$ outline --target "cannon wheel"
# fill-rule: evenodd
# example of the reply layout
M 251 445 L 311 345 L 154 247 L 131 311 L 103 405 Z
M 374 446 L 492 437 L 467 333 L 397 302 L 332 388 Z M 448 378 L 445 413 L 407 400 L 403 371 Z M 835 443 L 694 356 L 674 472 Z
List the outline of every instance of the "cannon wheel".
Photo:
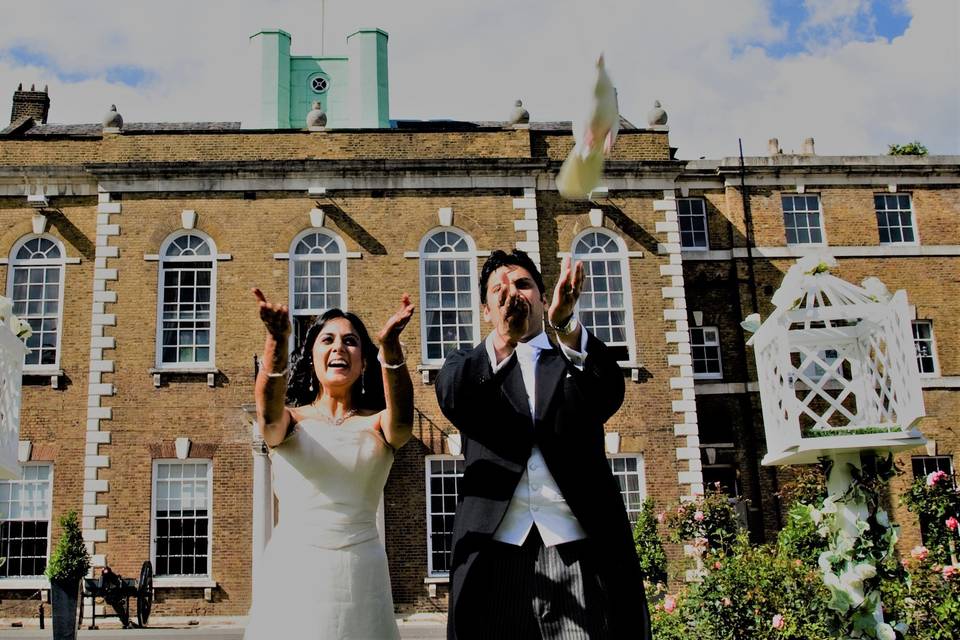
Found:
M 137 603 L 137 613 L 138 623 L 140 627 L 145 627 L 148 621 L 152 606 L 153 592 L 153 571 L 151 561 L 146 561 L 142 564 L 138 585 L 136 601 Z

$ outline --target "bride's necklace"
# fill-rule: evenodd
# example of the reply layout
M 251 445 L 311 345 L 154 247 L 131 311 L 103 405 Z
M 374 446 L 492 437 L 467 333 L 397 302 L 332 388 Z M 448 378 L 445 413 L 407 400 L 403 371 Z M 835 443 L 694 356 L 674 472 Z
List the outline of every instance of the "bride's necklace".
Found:
M 320 416 L 325 420 L 335 426 L 340 426 L 348 419 L 357 413 L 357 409 L 351 409 L 343 413 L 341 416 L 337 417 L 330 415 L 320 409 L 318 405 L 315 404 L 314 406 Z

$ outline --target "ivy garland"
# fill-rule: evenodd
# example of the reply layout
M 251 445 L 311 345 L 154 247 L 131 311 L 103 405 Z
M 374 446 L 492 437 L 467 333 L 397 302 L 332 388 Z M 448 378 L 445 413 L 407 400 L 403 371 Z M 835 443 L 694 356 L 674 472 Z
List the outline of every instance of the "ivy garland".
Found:
M 894 640 L 905 637 L 907 625 L 893 621 L 881 622 L 883 613 L 880 595 L 880 585 L 885 580 L 902 580 L 904 571 L 895 555 L 898 529 L 890 524 L 888 513 L 880 507 L 881 491 L 896 473 L 892 453 L 885 458 L 866 453 L 861 457 L 862 469 L 849 464 L 852 478 L 850 487 L 841 495 L 831 495 L 826 498 L 821 509 L 806 504 L 807 516 L 816 527 L 819 535 L 827 540 L 828 546 L 818 559 L 824 582 L 830 593 L 828 608 L 832 613 L 831 626 L 839 638 Z M 839 513 L 841 503 L 857 514 L 856 533 L 844 530 Z M 832 460 L 822 459 L 828 478 L 832 469 Z

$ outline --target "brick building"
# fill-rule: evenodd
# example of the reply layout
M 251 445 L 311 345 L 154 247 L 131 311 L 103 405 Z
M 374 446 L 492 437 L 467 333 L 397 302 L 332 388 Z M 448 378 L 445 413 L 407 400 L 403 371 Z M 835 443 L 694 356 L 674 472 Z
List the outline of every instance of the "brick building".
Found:
M 375 328 L 392 312 L 402 292 L 410 292 L 419 308 L 404 338 L 417 393 L 415 438 L 399 452 L 384 494 L 382 521 L 397 608 L 404 612 L 445 610 L 449 536 L 459 468 L 459 438 L 437 409 L 432 383 L 447 348 L 476 342 L 490 329 L 479 321 L 477 280 L 483 257 L 495 248 L 523 248 L 539 260 L 549 286 L 564 254 L 588 262 L 589 288 L 581 300 L 580 320 L 620 351 L 627 390 L 624 406 L 608 425 L 608 450 L 631 513 L 647 495 L 662 507 L 717 482 L 751 501 L 744 517 L 755 539 L 769 538 L 783 522 L 776 496 L 781 472 L 760 466 L 764 444 L 753 362 L 738 322 L 755 309 L 766 316 L 780 278 L 795 258 L 827 246 L 840 262 L 840 276 L 856 282 L 870 274 L 907 293 L 916 310 L 915 333 L 928 415 L 921 427 L 933 444 L 900 457 L 909 474 L 952 467 L 960 408 L 960 351 L 954 346 L 960 293 L 960 157 L 888 157 L 793 155 L 689 161 L 676 159 L 665 125 L 623 126 L 601 190 L 587 203 L 559 198 L 552 179 L 572 144 L 569 123 L 404 122 L 369 128 L 241 128 L 235 123 L 126 124 L 112 112 L 102 125 L 45 124 L 47 103 L 32 97 L 37 113 L 15 104 L 12 124 L 0 132 L 0 281 L 36 329 L 25 367 L 21 430 L 24 479 L 0 484 L 1 616 L 32 614 L 60 513 L 78 510 L 95 563 L 134 576 L 145 558 L 153 561 L 158 615 L 244 615 L 249 607 L 257 553 L 270 535 L 269 460 L 256 436 L 252 408 L 254 361 L 264 335 L 248 288 L 259 285 L 271 299 L 289 299 L 296 327 L 329 306 L 349 307 Z M 921 534 L 910 513 L 896 509 L 908 545 Z M 680 569 L 680 549 L 670 549 L 671 561 Z

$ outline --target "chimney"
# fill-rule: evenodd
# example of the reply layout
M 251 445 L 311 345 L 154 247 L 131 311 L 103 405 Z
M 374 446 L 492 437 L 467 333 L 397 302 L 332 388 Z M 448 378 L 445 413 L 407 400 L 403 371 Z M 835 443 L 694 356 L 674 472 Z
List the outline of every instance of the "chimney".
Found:
M 814 138 L 811 137 L 804 139 L 802 146 L 801 153 L 803 155 L 815 155 L 814 144 Z
M 46 123 L 50 105 L 47 85 L 40 91 L 36 91 L 34 86 L 31 86 L 29 91 L 25 91 L 20 84 L 14 94 L 13 99 L 11 117 L 10 122 L 12 123 L 25 116 L 29 116 L 33 118 L 35 122 L 42 124 Z
M 777 138 L 772 138 L 768 140 L 768 156 L 776 156 L 782 154 L 782 151 L 779 146 L 779 142 Z

